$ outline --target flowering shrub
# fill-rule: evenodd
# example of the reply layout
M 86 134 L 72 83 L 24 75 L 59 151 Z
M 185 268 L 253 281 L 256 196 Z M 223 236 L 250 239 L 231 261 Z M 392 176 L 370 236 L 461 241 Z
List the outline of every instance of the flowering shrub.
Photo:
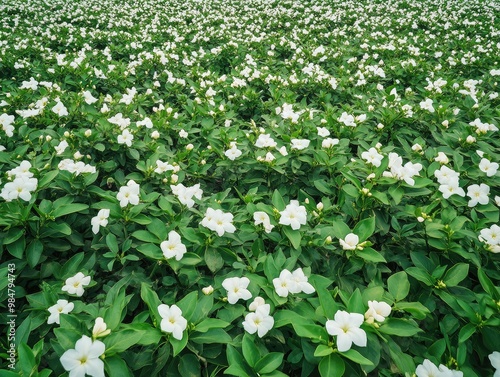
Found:
M 1 313 L 13 330 L 1 338 L 3 376 L 251 376 L 463 376 L 480 377 L 500 374 L 500 251 L 499 100 L 498 91 L 500 36 L 497 3 L 475 0 L 410 2 L 290 0 L 128 1 L 104 0 L 91 5 L 84 1 L 3 1 L 0 6 L 0 193 Z

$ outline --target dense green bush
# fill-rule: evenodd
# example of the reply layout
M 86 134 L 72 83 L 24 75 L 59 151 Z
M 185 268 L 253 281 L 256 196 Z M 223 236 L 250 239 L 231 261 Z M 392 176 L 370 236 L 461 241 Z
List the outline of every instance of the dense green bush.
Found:
M 500 245 L 499 104 L 498 89 L 500 41 L 499 3 L 479 1 L 391 1 L 176 1 L 3 1 L 0 8 L 0 184 L 1 313 L 7 326 L 1 336 L 2 376 L 103 376 L 322 376 L 498 376 L 500 372 Z

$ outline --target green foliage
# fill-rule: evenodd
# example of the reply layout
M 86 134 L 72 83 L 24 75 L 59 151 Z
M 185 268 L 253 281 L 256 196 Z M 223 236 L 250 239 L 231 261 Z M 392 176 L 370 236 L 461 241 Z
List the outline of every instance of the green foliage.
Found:
M 477 377 L 495 373 L 487 356 L 498 350 L 500 333 L 499 212 L 500 199 L 498 61 L 498 19 L 494 4 L 482 1 L 381 2 L 213 0 L 203 2 L 170 0 L 140 2 L 105 0 L 90 9 L 84 1 L 19 1 L 2 2 L 0 67 L 0 297 L 4 323 L 16 318 L 2 338 L 1 376 L 68 376 L 60 360 L 84 335 L 104 344 L 103 369 L 108 376 L 302 376 L 410 376 L 424 360 Z M 360 336 L 343 352 L 341 336 L 330 329 L 344 313 Z M 181 316 L 162 317 L 165 307 L 182 312 Z M 168 326 L 182 326 L 178 334 Z

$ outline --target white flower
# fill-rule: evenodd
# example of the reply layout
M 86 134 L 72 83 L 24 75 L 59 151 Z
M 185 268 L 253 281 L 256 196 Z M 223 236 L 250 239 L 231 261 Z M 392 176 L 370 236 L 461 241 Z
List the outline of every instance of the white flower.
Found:
M 365 314 L 365 319 L 369 322 L 373 322 L 375 320 L 379 322 L 384 322 L 385 318 L 389 316 L 391 312 L 391 306 L 385 302 L 372 301 L 368 301 L 369 308 Z
M 56 105 L 52 108 L 52 111 L 57 114 L 58 114 L 60 118 L 62 116 L 66 116 L 69 114 L 67 110 L 67 109 L 62 102 L 58 101 L 57 101 Z
M 499 164 L 495 162 L 492 162 L 485 158 L 482 158 L 479 164 L 479 169 L 483 172 L 489 177 L 493 176 L 496 174 L 499 167 Z
M 289 293 L 300 293 L 300 288 L 297 282 L 290 271 L 284 268 L 281 272 L 278 278 L 273 278 L 273 283 L 276 293 L 281 297 L 287 297 Z
M 260 211 L 256 211 L 254 214 L 254 224 L 257 225 L 262 224 L 264 227 L 266 233 L 270 233 L 274 227 L 275 226 L 270 223 L 270 219 L 266 212 Z
M 488 185 L 482 183 L 480 186 L 476 184 L 472 185 L 467 188 L 467 195 L 472 199 L 468 203 L 468 207 L 475 207 L 478 203 L 484 205 L 488 204 L 489 200 L 489 196 L 490 188 Z
M 187 138 L 188 136 L 188 132 L 187 132 L 183 129 L 182 128 L 179 132 L 179 137 L 182 138 Z
M 222 210 L 218 209 L 215 210 L 211 208 L 208 208 L 202 221 L 201 225 L 211 230 L 216 232 L 221 237 L 225 232 L 230 233 L 234 233 L 236 229 L 232 223 L 234 216 L 230 213 L 224 213 Z
M 93 341 L 90 337 L 84 335 L 75 343 L 75 349 L 68 350 L 61 356 L 60 361 L 65 370 L 69 372 L 69 376 L 74 377 L 84 377 L 87 375 L 94 377 L 104 377 L 104 364 L 100 357 L 105 351 L 105 344 L 98 340 Z
M 74 304 L 70 303 L 66 300 L 58 300 L 56 304 L 48 308 L 50 315 L 47 321 L 47 324 L 50 324 L 55 323 L 60 324 L 60 315 L 61 313 L 66 314 L 70 313 L 74 308 Z
M 318 135 L 322 137 L 326 137 L 330 135 L 330 134 L 329 130 L 325 127 L 316 127 Z
M 297 200 L 291 200 L 284 210 L 280 212 L 280 217 L 279 224 L 286 225 L 290 225 L 292 229 L 296 230 L 300 228 L 301 225 L 305 225 L 307 221 L 307 214 L 305 206 L 301 206 Z
M 62 154 L 64 151 L 69 145 L 66 140 L 62 140 L 55 148 L 57 156 L 58 155 Z
M 293 139 L 291 140 L 292 146 L 291 144 L 291 149 L 300 150 L 302 150 L 308 147 L 310 143 L 310 140 L 306 139 Z
M 242 152 L 235 146 L 234 146 L 224 152 L 225 156 L 232 161 L 241 156 Z
M 433 100 L 428 98 L 425 99 L 427 100 L 420 102 L 420 105 L 421 109 L 426 110 L 427 110 L 432 113 L 436 111 L 435 110 L 433 106 Z
M 129 147 L 131 147 L 134 136 L 129 130 L 130 129 L 124 128 L 121 135 L 118 135 L 117 140 L 118 144 L 125 144 Z
M 322 141 L 322 148 L 329 149 L 327 148 L 331 148 L 336 145 L 340 143 L 339 139 L 329 138 L 327 138 Z
M 448 164 L 449 162 L 449 160 L 447 156 L 442 152 L 438 152 L 438 156 L 433 160 L 442 164 Z
M 79 297 L 83 296 L 84 290 L 84 286 L 90 285 L 91 277 L 89 276 L 85 276 L 82 272 L 78 272 L 75 276 L 66 279 L 65 284 L 62 288 L 63 291 L 67 291 L 70 294 L 75 294 Z
M 270 309 L 270 305 L 265 303 L 265 301 L 262 297 L 258 296 L 253 301 L 249 306 L 249 310 L 251 311 L 255 311 L 260 307 L 261 307 L 265 306 L 269 314 Z
M 230 278 L 226 278 L 222 283 L 223 288 L 226 289 L 228 297 L 228 301 L 230 304 L 234 304 L 240 299 L 244 300 L 248 300 L 252 297 L 251 293 L 247 288 L 250 282 L 250 280 L 246 277 L 238 278 L 240 277 L 234 277 Z
M 159 174 L 164 173 L 167 171 L 169 171 L 174 170 L 174 166 L 165 162 L 160 161 L 162 160 L 157 160 L 156 163 L 157 167 L 154 171 L 154 172 Z
M 345 352 L 351 349 L 353 343 L 358 346 L 362 347 L 366 347 L 367 343 L 367 337 L 366 333 L 363 329 L 359 328 L 364 321 L 363 315 L 358 313 L 349 313 L 345 311 L 338 310 L 335 315 L 333 320 L 328 320 L 326 323 L 326 329 L 328 333 L 333 336 L 337 336 L 337 347 L 340 352 Z
M 340 123 L 344 123 L 345 126 L 354 127 L 356 126 L 355 120 L 354 116 L 350 115 L 345 112 L 343 112 L 338 120 Z
M 5 201 L 9 202 L 19 198 L 25 201 L 30 201 L 32 197 L 31 192 L 35 191 L 37 187 L 38 181 L 36 178 L 29 178 L 26 176 L 15 177 L 14 181 L 6 183 L 0 194 L 0 195 Z
M 161 330 L 167 333 L 171 333 L 175 339 L 180 340 L 183 338 L 183 332 L 187 327 L 187 321 L 182 315 L 182 310 L 176 305 L 169 306 L 161 303 L 158 307 L 159 314 L 162 318 L 160 325 Z
M 382 154 L 378 153 L 377 149 L 372 147 L 368 151 L 362 152 L 361 156 L 364 160 L 373 165 L 377 167 L 379 167 L 383 158 Z
M 153 124 L 150 118 L 148 117 L 146 117 L 141 121 L 136 122 L 136 125 L 139 127 L 144 126 L 149 129 L 151 129 L 153 126 Z
M 250 313 L 245 316 L 245 320 L 242 324 L 244 328 L 248 333 L 253 334 L 257 332 L 258 336 L 261 338 L 271 330 L 274 325 L 274 319 L 269 313 L 269 306 L 270 305 L 266 304 L 258 307 L 255 312 Z
M 416 369 L 416 373 L 417 377 L 440 377 L 441 373 L 436 365 L 433 364 L 430 360 L 426 359 L 425 359 L 422 364 L 418 365 Z
M 121 186 L 117 195 L 117 200 L 120 200 L 120 207 L 126 207 L 129 203 L 133 205 L 139 204 L 140 186 L 133 180 L 129 180 L 126 186 Z
M 102 317 L 97 317 L 99 318 L 96 318 L 94 326 L 93 325 L 92 335 L 94 339 L 99 337 L 103 337 L 109 334 L 112 331 L 109 329 L 107 329 L 107 326 Z
M 267 148 L 265 147 L 273 148 L 277 146 L 277 144 L 274 140 L 270 135 L 271 134 L 260 134 L 256 142 L 255 141 L 255 146 L 259 148 Z
M 440 184 L 443 185 L 450 184 L 448 183 L 458 182 L 459 177 L 459 173 L 443 165 L 440 169 L 435 171 L 434 174 Z
M 350 233 L 346 235 L 345 240 L 343 239 L 339 239 L 339 241 L 344 250 L 355 250 L 358 248 L 359 240 L 359 236 L 353 233 Z
M 462 197 L 465 197 L 465 192 L 459 185 L 458 181 L 456 182 L 451 182 L 447 184 L 444 184 L 440 185 L 438 189 L 442 192 L 443 196 L 443 198 L 447 199 L 452 195 L 456 194 Z
M 302 268 L 299 268 L 292 272 L 292 278 L 296 283 L 299 290 L 299 292 L 296 292 L 298 293 L 303 292 L 307 294 L 311 294 L 315 292 L 315 288 L 309 283 L 308 284 L 308 279 L 305 275 L 302 270 Z M 296 293 L 295 291 L 290 293 Z
M 174 257 L 177 261 L 181 260 L 183 256 L 187 251 L 186 246 L 182 243 L 180 235 L 175 231 L 170 231 L 168 235 L 168 240 L 164 241 L 160 245 L 161 249 L 166 259 Z
M 500 226 L 493 224 L 490 228 L 486 228 L 481 230 L 480 232 L 480 236 L 478 237 L 481 242 L 484 242 L 490 245 L 500 245 Z
M 209 286 L 202 288 L 202 290 L 203 294 L 208 295 L 212 294 L 214 290 L 214 289 L 210 284 Z
M 492 367 L 496 369 L 494 374 L 493 377 L 500 377 L 500 352 L 496 351 L 495 351 L 489 355 L 488 356 L 489 360 L 490 360 Z
M 13 136 L 14 126 L 12 126 L 13 121 L 14 123 L 15 118 L 14 116 L 4 113 L 0 115 L 0 124 L 8 137 L 12 137 Z
M 108 209 L 101 209 L 96 216 L 91 219 L 92 230 L 94 234 L 98 233 L 101 226 L 106 227 L 108 223 L 108 219 L 110 214 L 110 210 Z
M 98 99 L 94 97 L 93 96 L 89 90 L 83 92 L 84 100 L 86 103 L 90 105 L 98 101 Z

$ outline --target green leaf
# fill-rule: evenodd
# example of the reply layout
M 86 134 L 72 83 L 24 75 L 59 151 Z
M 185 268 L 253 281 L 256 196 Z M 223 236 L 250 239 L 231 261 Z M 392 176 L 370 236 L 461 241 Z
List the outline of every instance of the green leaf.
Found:
M 496 301 L 500 301 L 500 293 L 491 280 L 484 271 L 482 268 L 478 269 L 478 277 L 481 285 L 486 292 Z
M 37 365 L 33 351 L 29 348 L 27 344 L 21 343 L 18 347 L 17 352 L 18 350 L 18 357 L 19 357 L 17 365 L 19 365 L 24 376 L 32 376 L 37 370 Z
M 417 319 L 421 320 L 425 318 L 430 312 L 430 310 L 422 304 L 419 302 L 400 302 L 402 301 L 398 302 L 394 305 L 393 310 L 403 310 L 411 314 Z
M 376 222 L 376 218 L 374 215 L 373 217 L 367 218 L 361 221 L 357 224 L 353 230 L 353 234 L 354 232 L 359 238 L 359 242 L 363 242 L 366 240 L 374 233 L 375 229 Z
M 198 293 L 197 291 L 193 291 L 187 295 L 182 299 L 175 304 L 182 310 L 182 316 L 189 322 L 195 310 L 197 304 L 198 298 Z
M 255 370 L 260 374 L 270 373 L 278 368 L 281 364 L 283 360 L 284 354 L 277 352 L 270 352 L 260 359 L 255 366 Z
M 434 283 L 434 281 L 430 274 L 426 271 L 420 268 L 416 267 L 410 267 L 406 269 L 406 271 L 409 275 L 422 282 L 428 286 L 432 286 Z
M 315 325 L 316 324 L 303 323 L 296 321 L 292 322 L 293 327 L 298 336 L 307 338 L 312 339 L 317 339 L 325 341 L 330 338 L 328 334 L 323 326 Z
M 315 179 L 313 182 L 314 185 L 321 193 L 329 195 L 334 194 L 334 192 L 332 189 L 324 180 L 320 179 Z
M 464 342 L 470 338 L 476 331 L 476 325 L 472 324 L 473 323 L 469 323 L 460 329 L 458 340 L 459 344 Z
M 401 201 L 403 197 L 404 193 L 404 189 L 398 186 L 394 185 L 393 185 L 389 187 L 388 192 L 394 200 L 396 205 L 398 205 Z
M 284 233 L 290 241 L 294 249 L 296 249 L 296 250 L 300 248 L 301 240 L 301 234 L 299 230 L 294 230 L 287 226 L 282 227 Z
M 345 370 L 345 363 L 343 359 L 336 354 L 330 354 L 323 358 L 320 363 L 318 368 L 320 373 L 321 377 L 343 377 Z
M 244 360 L 242 355 L 232 345 L 228 345 L 227 348 L 226 353 L 229 366 L 224 372 L 224 374 L 230 374 L 239 377 L 251 377 L 253 374 Z
M 158 238 L 158 237 L 151 233 L 145 230 L 137 230 L 131 234 L 131 236 L 139 240 L 144 242 L 151 243 L 159 244 L 163 241 Z
M 59 170 L 51 170 L 53 171 L 45 172 L 43 173 L 38 182 L 38 187 L 37 185 L 38 190 L 45 188 L 52 182 L 59 173 Z
M 224 344 L 232 342 L 232 337 L 228 335 L 228 333 L 222 329 L 218 328 L 210 329 L 203 333 L 194 333 L 190 336 L 190 340 L 195 343 L 200 344 L 204 344 L 219 343 Z
M 221 269 L 224 265 L 224 260 L 220 254 L 216 249 L 211 247 L 207 247 L 205 251 L 204 258 L 206 264 L 209 269 L 212 273 L 215 273 Z
M 388 289 L 389 293 L 394 297 L 395 301 L 400 301 L 407 297 L 410 290 L 410 284 L 406 272 L 400 271 L 390 276 L 387 281 Z
M 130 370 L 125 362 L 121 357 L 117 356 L 112 356 L 104 358 L 104 363 L 107 376 L 112 377 L 132 377 Z
M 6 247 L 9 253 L 13 256 L 19 259 L 22 259 L 23 257 L 24 252 L 26 248 L 26 237 L 22 237 L 9 244 Z M 34 259 L 30 261 L 34 263 Z
M 142 244 L 137 247 L 137 251 L 138 251 L 148 257 L 156 260 L 160 260 L 164 259 L 164 256 L 160 248 L 156 245 L 151 243 L 146 243 L 148 244 Z
M 37 239 L 34 239 L 28 246 L 26 250 L 26 257 L 27 261 L 30 266 L 31 267 L 35 267 L 38 263 L 42 255 L 44 249 L 43 245 L 41 241 Z
M 443 278 L 443 282 L 445 283 L 447 287 L 452 287 L 456 286 L 463 280 L 468 276 L 469 269 L 469 265 L 464 263 L 459 263 L 450 268 L 446 273 Z
M 142 300 L 146 303 L 149 309 L 151 317 L 156 327 L 159 327 L 162 319 L 158 312 L 158 307 L 161 303 L 160 299 L 159 299 L 157 294 L 151 289 L 148 283 L 144 282 L 141 285 L 141 296 Z
M 106 346 L 106 355 L 111 355 L 123 352 L 140 341 L 142 335 L 140 331 L 130 330 L 121 330 L 116 332 L 112 332 L 104 338 L 102 340 Z
M 367 247 L 362 250 L 360 250 L 356 251 L 356 255 L 360 257 L 364 260 L 368 262 L 378 263 L 383 262 L 381 263 L 386 263 L 385 259 L 381 254 L 370 247 Z
M 359 190 L 354 185 L 350 184 L 346 184 L 342 186 L 342 190 L 349 196 L 356 199 L 360 194 Z
M 56 218 L 73 213 L 80 212 L 89 208 L 90 207 L 86 204 L 78 203 L 72 203 L 74 204 L 70 204 L 63 206 L 58 207 L 50 214 L 55 218 Z
M 357 288 L 351 295 L 347 304 L 347 308 L 349 312 L 354 313 L 363 313 L 365 312 L 365 308 L 360 290 Z
M 314 356 L 317 357 L 322 357 L 327 356 L 333 353 L 334 351 L 335 350 L 331 347 L 323 344 L 319 344 L 321 345 L 318 345 L 314 353 Z
M 344 352 L 340 352 L 340 356 L 341 355 L 360 365 L 373 366 L 373 362 L 363 356 L 357 351 L 353 349 L 349 350 Z
M 109 233 L 106 237 L 106 243 L 111 252 L 112 252 L 115 254 L 117 254 L 119 252 L 119 248 L 117 239 L 115 235 L 111 233 Z
M 174 353 L 172 353 L 174 357 L 178 355 L 186 346 L 188 342 L 188 336 L 185 330 L 182 335 L 182 336 L 181 340 L 176 339 L 171 335 L 170 334 L 169 341 L 172 346 L 173 352 Z
M 422 331 L 417 325 L 405 319 L 391 318 L 387 318 L 382 324 L 379 329 L 380 332 L 386 334 L 390 335 L 405 336 L 412 336 Z
M 278 211 L 282 211 L 284 210 L 286 206 L 284 202 L 283 198 L 278 190 L 275 190 L 272 196 L 272 202 L 274 206 Z
M 410 375 L 414 374 L 416 368 L 414 360 L 410 355 L 403 353 L 400 347 L 391 338 L 388 339 L 389 351 L 392 359 L 399 370 L 401 375 L 406 373 Z
M 178 369 L 179 372 L 182 377 L 197 377 L 201 376 L 201 368 L 200 363 L 197 357 L 193 354 L 187 354 L 182 356 L 179 362 Z
M 225 328 L 230 325 L 230 323 L 216 318 L 206 318 L 206 319 L 200 322 L 200 323 L 196 325 L 194 330 L 201 333 L 207 332 L 208 330 L 218 328 Z
M 247 363 L 253 368 L 254 368 L 261 357 L 261 355 L 258 348 L 255 344 L 255 338 L 251 336 L 245 332 L 242 342 L 242 348 L 243 356 Z

